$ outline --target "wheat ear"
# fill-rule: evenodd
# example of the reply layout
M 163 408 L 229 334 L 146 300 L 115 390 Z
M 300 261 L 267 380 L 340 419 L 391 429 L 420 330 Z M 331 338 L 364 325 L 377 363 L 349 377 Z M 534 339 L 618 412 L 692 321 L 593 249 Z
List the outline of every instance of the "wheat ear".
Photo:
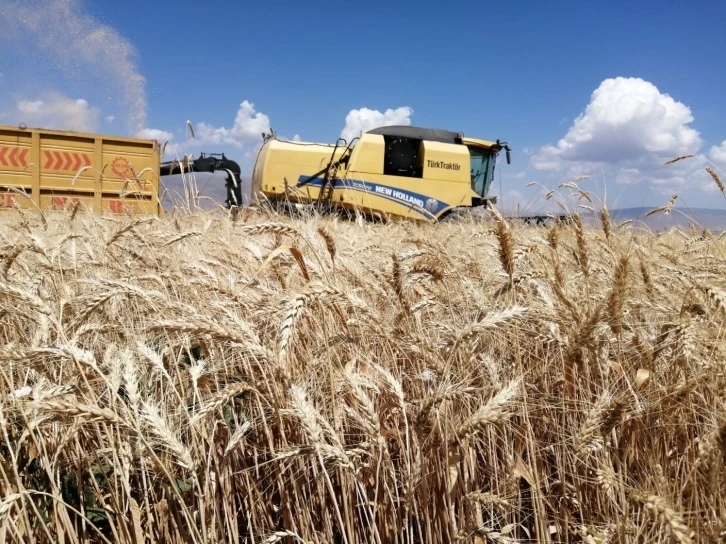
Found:
M 706 170 L 712 178 L 719 189 L 720 191 L 726 195 L 726 191 L 723 182 L 718 175 L 711 167 L 708 166 L 704 168 L 706 169 Z
M 473 436 L 484 429 L 487 425 L 498 423 L 506 420 L 512 415 L 508 409 L 509 405 L 517 395 L 522 378 L 518 377 L 511 381 L 506 387 L 502 389 L 459 427 L 453 440 L 454 443 Z
M 514 242 L 512 233 L 508 224 L 501 214 L 493 205 L 490 209 L 491 214 L 494 216 L 496 225 L 496 235 L 499 247 L 499 258 L 503 268 L 509 277 L 510 284 L 513 278 L 515 265 L 514 248 Z
M 658 520 L 666 529 L 671 535 L 675 541 L 681 544 L 692 544 L 692 537 L 694 533 L 688 528 L 683 519 L 663 498 L 653 494 L 645 493 L 631 493 L 631 499 L 642 506 L 656 516 Z

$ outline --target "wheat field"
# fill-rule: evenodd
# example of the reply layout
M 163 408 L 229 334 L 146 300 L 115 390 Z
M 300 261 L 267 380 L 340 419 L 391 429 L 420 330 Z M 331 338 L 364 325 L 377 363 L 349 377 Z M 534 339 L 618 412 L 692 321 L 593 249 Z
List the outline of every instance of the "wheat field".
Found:
M 8 211 L 0 236 L 0 538 L 3 542 L 238 543 L 347 543 L 541 542 L 596 543 L 726 542 L 726 396 L 724 324 L 726 245 L 725 237 L 697 229 L 653 233 L 604 219 L 593 227 L 575 216 L 573 223 L 533 228 L 498 220 L 424 225 L 402 222 L 383 224 L 318 217 L 295 219 L 257 211 L 230 218 L 221 213 L 176 214 L 157 219 Z

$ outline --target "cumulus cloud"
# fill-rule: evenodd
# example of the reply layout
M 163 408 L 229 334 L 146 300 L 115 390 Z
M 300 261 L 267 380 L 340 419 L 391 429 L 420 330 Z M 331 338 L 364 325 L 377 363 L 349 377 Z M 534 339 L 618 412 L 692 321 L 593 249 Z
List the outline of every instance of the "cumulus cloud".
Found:
M 22 100 L 17 103 L 16 112 L 9 116 L 19 123 L 24 123 L 30 127 L 36 127 L 85 132 L 93 132 L 97 130 L 100 117 L 100 110 L 95 107 L 91 107 L 86 100 L 69 98 L 59 93 L 51 92 L 36 100 Z
M 351 110 L 347 115 L 345 121 L 345 125 L 341 132 L 340 137 L 348 141 L 366 131 L 383 126 L 400 125 L 410 125 L 413 112 L 412 108 L 406 106 L 393 109 L 388 109 L 384 112 L 370 109 L 365 107 Z
M 716 145 L 712 146 L 708 154 L 709 157 L 713 162 L 722 164 L 722 165 L 726 166 L 726 139 L 720 145 L 716 146 Z
M 649 186 L 654 193 L 669 197 L 673 193 L 684 193 L 695 189 L 702 192 L 711 192 L 717 189 L 704 169 L 704 162 L 700 159 L 704 156 L 697 156 L 696 158 L 669 165 L 648 160 L 641 160 L 626 168 L 622 168 L 614 173 L 614 180 L 617 184 L 629 186 L 643 184 Z
M 189 132 L 184 140 L 175 142 L 173 133 L 161 129 L 151 128 L 145 128 L 137 132 L 138 137 L 155 139 L 161 143 L 168 142 L 164 154 L 172 157 L 178 155 L 193 154 L 197 151 L 218 152 L 225 147 L 240 151 L 243 157 L 249 157 L 251 147 L 254 155 L 262 142 L 262 133 L 269 133 L 271 129 L 269 116 L 261 112 L 256 111 L 254 104 L 246 100 L 240 104 L 231 127 L 216 126 L 204 121 L 196 123 L 192 122 L 194 133 L 193 137 Z M 213 147 L 215 151 L 208 149 Z
M 262 134 L 271 132 L 271 121 L 267 114 L 257 111 L 253 103 L 245 99 L 240 105 L 231 126 L 216 126 L 205 121 L 193 123 L 194 135 L 189 134 L 184 140 L 175 141 L 173 133 L 165 130 L 148 127 L 137 132 L 138 137 L 155 139 L 161 143 L 167 142 L 166 155 L 171 156 L 190 153 L 212 147 L 218 149 L 223 146 L 238 150 L 243 160 L 254 159 L 262 143 Z M 351 110 L 345 118 L 345 125 L 340 136 L 349 140 L 363 131 L 382 126 L 397 125 L 410 125 L 413 111 L 410 107 L 400 107 L 396 109 L 389 109 L 383 112 L 366 108 Z M 301 141 L 300 135 L 296 133 L 290 140 Z M 277 136 L 281 139 L 288 139 L 281 135 Z
M 695 121 L 688 105 L 674 99 L 651 83 L 639 78 L 618 77 L 604 80 L 592 94 L 586 108 L 575 118 L 566 134 L 556 144 L 543 146 L 531 153 L 530 164 L 536 171 L 547 172 L 550 179 L 571 180 L 584 176 L 594 179 L 611 180 L 617 185 L 630 188 L 618 198 L 627 200 L 631 194 L 639 194 L 631 190 L 637 185 L 646 189 L 653 195 L 663 195 L 696 193 L 707 194 L 717 190 L 711 178 L 703 167 L 710 161 L 726 166 L 726 141 L 713 147 L 706 153 L 699 151 L 703 143 L 698 131 L 689 125 Z M 665 165 L 665 160 L 684 154 L 694 154 L 692 158 Z M 629 203 L 638 204 L 635 200 L 644 198 L 642 192 Z
M 167 141 L 171 141 L 174 137 L 172 133 L 165 131 L 157 129 L 150 128 L 146 128 L 138 132 L 136 136 L 140 138 L 149 139 L 155 139 L 161 144 Z
M 246 100 L 241 103 L 233 124 L 231 128 L 217 127 L 204 122 L 199 123 L 195 128 L 195 137 L 200 143 L 221 144 L 227 144 L 241 149 L 247 144 L 261 139 L 263 133 L 270 132 L 270 119 L 266 114 L 256 111 L 253 104 Z
M 532 160 L 533 167 L 542 170 L 555 170 L 574 162 L 611 163 L 636 159 L 646 154 L 669 156 L 696 151 L 702 145 L 699 133 L 689 125 L 693 120 L 690 108 L 661 91 L 651 83 L 639 78 L 618 77 L 604 80 L 592 94 L 590 102 L 585 109 L 575 120 L 567 133 L 557 144 L 542 147 Z

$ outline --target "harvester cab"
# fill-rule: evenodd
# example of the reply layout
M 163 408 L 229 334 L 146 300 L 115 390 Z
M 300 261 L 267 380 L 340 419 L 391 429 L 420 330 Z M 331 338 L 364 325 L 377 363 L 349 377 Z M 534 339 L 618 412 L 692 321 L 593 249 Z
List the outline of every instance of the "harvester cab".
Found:
M 275 138 L 265 139 L 256 161 L 252 175 L 252 197 L 296 207 L 310 205 L 329 210 L 335 209 L 354 210 L 364 215 L 381 216 L 390 215 L 436 222 L 457 210 L 486 206 L 497 199 L 489 195 L 497 158 L 503 148 L 506 152 L 507 163 L 511 164 L 511 149 L 506 142 L 467 138 L 460 132 L 409 126 L 387 126 L 369 130 L 349 142 L 341 138 L 334 144 L 286 141 Z

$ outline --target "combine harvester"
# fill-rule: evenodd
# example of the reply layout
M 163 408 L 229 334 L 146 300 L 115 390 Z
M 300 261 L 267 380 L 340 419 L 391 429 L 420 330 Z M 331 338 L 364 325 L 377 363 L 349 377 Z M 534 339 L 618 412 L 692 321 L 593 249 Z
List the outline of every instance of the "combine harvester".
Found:
M 289 213 L 310 208 L 325 213 L 357 213 L 370 218 L 395 217 L 433 222 L 468 214 L 476 216 L 497 200 L 489 194 L 499 153 L 505 150 L 507 163 L 511 164 L 511 150 L 507 142 L 473 139 L 451 131 L 408 126 L 388 126 L 371 130 L 348 142 L 341 138 L 334 145 L 278 140 L 274 134 L 262 134 L 263 142 L 253 169 L 251 199 L 253 203 L 270 204 Z M 194 172 L 225 172 L 227 198 L 224 204 L 227 209 L 241 207 L 243 199 L 240 165 L 222 155 L 203 154 L 195 160 L 185 155 L 181 160 L 162 162 L 159 144 L 156 140 L 0 125 L 0 208 L 49 209 L 68 210 L 78 206 L 89 211 L 135 215 L 163 215 L 161 187 L 164 176 Z M 518 216 L 525 222 L 542 224 L 554 215 Z
M 252 195 L 266 200 L 278 208 L 291 211 L 312 207 L 324 213 L 339 211 L 379 218 L 390 216 L 434 222 L 458 216 L 477 215 L 497 200 L 489 194 L 499 153 L 505 149 L 507 164 L 511 164 L 511 149 L 506 142 L 469 138 L 458 132 L 409 126 L 386 126 L 371 130 L 348 142 L 341 138 L 334 145 L 279 140 L 273 135 L 263 135 L 263 145 L 258 155 L 252 174 Z M 525 223 L 542 223 L 557 216 L 518 216 Z

